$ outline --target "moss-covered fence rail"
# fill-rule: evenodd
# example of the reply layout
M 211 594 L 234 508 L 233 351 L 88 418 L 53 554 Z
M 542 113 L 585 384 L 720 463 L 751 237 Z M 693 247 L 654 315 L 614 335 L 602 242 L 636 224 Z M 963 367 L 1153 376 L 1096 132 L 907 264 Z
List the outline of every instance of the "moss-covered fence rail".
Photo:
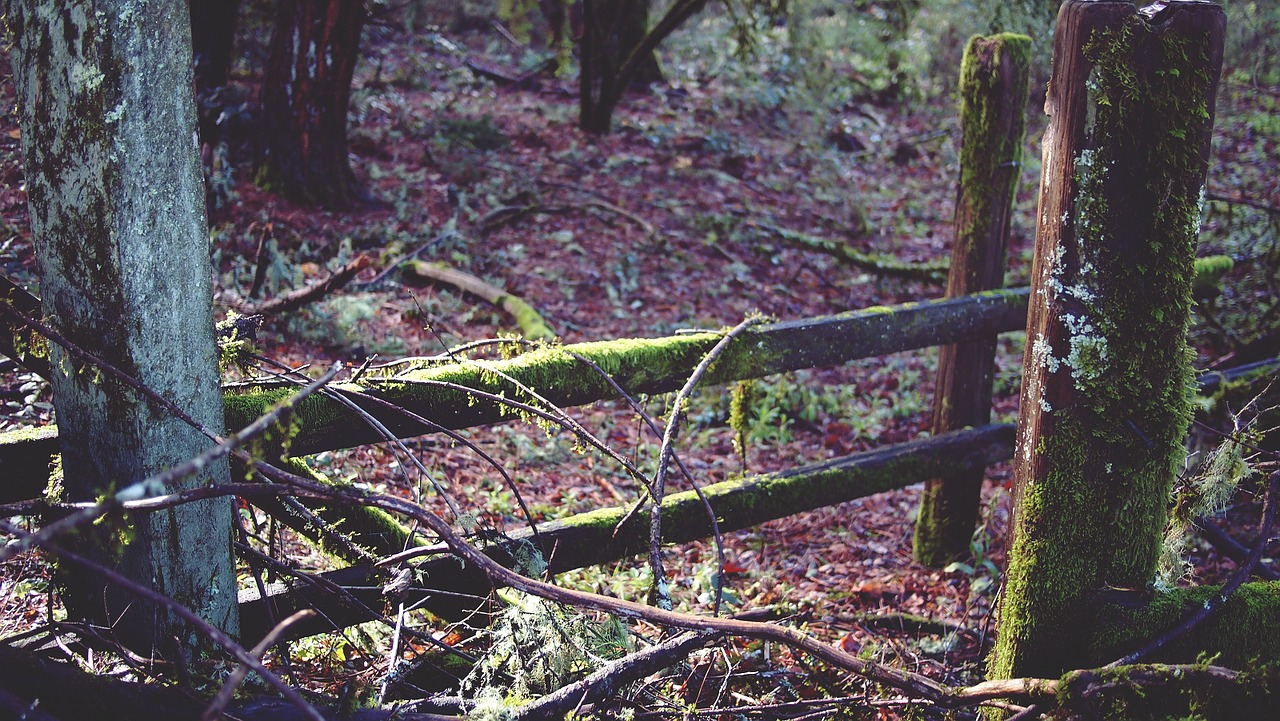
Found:
M 408 361 L 396 364 L 398 372 L 367 376 L 358 384 L 337 385 L 401 438 L 512 420 L 511 408 L 474 392 L 529 402 L 522 385 L 562 408 L 618 397 L 613 387 L 583 360 L 593 362 L 630 394 L 676 391 L 720 337 L 720 333 L 702 332 L 651 339 L 626 339 L 542 347 L 507 360 L 445 364 Z M 872 308 L 829 316 L 768 324 L 749 330 L 723 354 L 702 381 L 712 385 L 808 368 L 833 366 L 855 360 L 1021 329 L 1025 326 L 1028 290 L 1012 289 L 955 298 Z M 381 441 L 381 434 L 332 398 L 313 394 L 296 411 L 298 431 L 289 444 L 292 455 L 305 455 Z M 35 497 L 43 491 L 49 459 L 58 451 L 55 428 L 0 435 L 0 503 Z M 294 386 L 266 384 L 225 393 L 227 425 L 232 431 L 243 427 L 297 391 Z M 355 395 L 368 394 L 438 425 L 424 424 Z
M 783 517 L 918 483 L 944 470 L 981 468 L 1012 456 L 1014 433 L 1012 423 L 980 427 L 882 448 L 780 472 L 721 482 L 701 488 L 716 516 L 721 533 L 741 529 Z M 537 537 L 526 527 L 484 551 L 510 568 L 535 547 L 548 562 L 552 575 L 645 553 L 649 546 L 649 510 L 641 510 L 619 527 L 629 508 L 617 507 L 592 511 L 539 525 Z M 477 567 L 465 567 L 451 555 L 437 555 L 415 566 L 431 588 L 414 588 L 404 600 L 446 618 L 456 618 L 476 607 L 472 598 L 488 594 L 493 584 Z M 334 630 L 334 624 L 345 626 L 373 619 L 367 611 L 304 582 L 269 586 L 268 593 L 278 618 L 301 608 L 318 608 L 324 615 L 289 627 L 292 638 Z M 667 496 L 662 504 L 664 541 L 679 544 L 712 536 L 712 530 L 705 508 L 693 490 Z M 352 596 L 370 608 L 379 609 L 386 603 L 380 592 L 386 576 L 366 566 L 353 566 L 323 575 L 325 579 L 349 589 Z M 273 626 L 263 600 L 255 589 L 241 593 L 241 631 L 244 638 L 257 640 Z M 425 553 L 445 549 L 423 549 Z

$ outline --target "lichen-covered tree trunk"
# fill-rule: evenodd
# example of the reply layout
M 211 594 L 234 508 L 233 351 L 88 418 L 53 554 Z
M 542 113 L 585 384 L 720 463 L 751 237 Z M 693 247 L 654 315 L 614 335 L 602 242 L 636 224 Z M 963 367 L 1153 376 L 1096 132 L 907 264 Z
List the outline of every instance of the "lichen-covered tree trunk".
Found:
M 17 84 L 32 227 L 41 274 L 41 292 L 46 320 L 71 340 L 177 404 L 206 427 L 220 431 L 224 425 L 212 321 L 209 250 L 195 133 L 188 9 L 185 0 L 80 0 L 62 3 L 22 0 L 8 4 L 8 20 L 15 42 Z M 165 469 L 210 448 L 211 440 L 145 399 L 136 390 L 53 347 L 51 377 L 61 440 L 66 496 L 84 502 Z M 237 630 L 235 573 L 231 551 L 232 501 L 218 498 L 130 519 L 127 534 L 118 521 L 99 524 L 57 540 L 192 608 L 228 633 Z M 189 648 L 192 630 L 162 609 L 105 584 L 93 574 L 69 567 L 60 569 L 65 602 L 74 615 L 110 625 L 115 634 L 143 652 L 171 650 L 173 636 Z M 226 482 L 226 462 L 207 466 L 184 486 Z
M 366 14 L 363 0 L 280 0 L 260 100 L 262 122 L 257 174 L 259 184 L 296 201 L 336 209 L 349 208 L 356 197 L 356 182 L 348 160 L 346 131 L 350 89 Z
M 1025 35 L 1004 34 L 970 39 L 962 62 L 960 83 L 962 138 L 960 168 L 947 298 L 1003 287 L 1011 209 L 1022 165 L 1031 42 Z M 914 557 L 924 565 L 939 566 L 967 555 L 975 525 L 985 468 L 927 481 L 914 536 Z M 932 426 L 934 434 L 987 423 L 990 419 L 996 335 L 944 346 L 940 350 Z
M 1015 470 L 1017 503 L 1008 572 L 991 671 L 994 677 L 1028 676 L 1055 677 L 1065 669 L 1105 662 L 1088 612 L 1116 589 L 1147 589 L 1153 578 L 1171 483 L 1184 460 L 1183 442 L 1190 413 L 1191 359 L 1186 343 L 1194 253 L 1225 23 L 1220 7 L 1204 2 L 1172 2 L 1138 10 L 1130 2 L 1067 0 L 1059 14 L 1044 157 Z

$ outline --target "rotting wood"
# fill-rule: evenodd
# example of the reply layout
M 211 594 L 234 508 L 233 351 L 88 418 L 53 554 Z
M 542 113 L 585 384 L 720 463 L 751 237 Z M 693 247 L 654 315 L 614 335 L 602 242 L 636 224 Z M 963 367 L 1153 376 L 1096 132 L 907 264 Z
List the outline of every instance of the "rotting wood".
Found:
M 989 37 L 975 36 L 968 43 L 962 63 L 960 80 L 962 143 L 947 298 L 1003 287 L 1012 206 L 1021 172 L 1032 41 L 1026 36 L 1005 33 Z M 920 503 L 913 544 L 916 561 L 935 568 L 968 555 L 977 517 L 985 469 L 974 469 L 968 472 L 927 480 Z M 992 335 L 940 347 L 931 428 L 933 434 L 990 423 L 997 335 Z
M 948 469 L 984 466 L 1011 456 L 1013 427 L 1008 424 L 988 426 L 901 444 L 776 473 L 707 485 L 702 490 L 716 513 L 722 533 L 748 527 L 770 520 L 910 485 Z M 531 529 L 523 528 L 484 549 L 489 556 L 510 567 L 535 548 L 548 563 L 552 575 L 645 553 L 649 546 L 647 509 L 636 514 L 615 533 L 615 528 L 630 509 L 614 506 L 539 525 L 539 543 L 536 547 Z M 451 556 L 438 556 L 415 566 L 432 590 L 414 588 L 404 603 L 418 605 L 444 617 L 456 618 L 477 606 L 470 597 L 487 595 L 493 585 L 480 569 L 462 564 Z M 667 496 L 663 503 L 664 543 L 682 543 L 706 537 L 711 532 L 704 506 L 692 490 Z M 276 584 L 268 590 L 280 615 L 313 605 L 335 622 L 350 624 L 370 620 L 365 612 L 348 608 L 342 601 L 300 583 L 291 586 Z M 351 588 L 352 594 L 371 607 L 382 606 L 377 571 L 365 567 L 352 567 L 324 575 L 328 579 Z M 255 588 L 240 593 L 244 639 L 254 640 L 271 626 Z M 321 617 L 290 628 L 294 637 L 334 630 Z
M 408 262 L 405 267 L 417 277 L 434 283 L 441 284 L 472 294 L 499 308 L 514 319 L 525 339 L 539 341 L 553 341 L 558 337 L 536 310 L 522 299 L 465 272 L 421 261 L 416 260 Z

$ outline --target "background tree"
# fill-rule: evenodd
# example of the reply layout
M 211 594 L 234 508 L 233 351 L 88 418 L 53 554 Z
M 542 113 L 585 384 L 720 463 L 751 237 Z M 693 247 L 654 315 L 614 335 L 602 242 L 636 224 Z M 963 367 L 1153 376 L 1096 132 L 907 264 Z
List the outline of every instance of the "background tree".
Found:
M 31 222 L 40 269 L 44 315 L 66 337 L 178 405 L 206 429 L 223 430 L 223 415 L 212 320 L 208 239 L 196 146 L 188 9 L 184 0 L 126 3 L 83 0 L 56 6 L 36 0 L 10 2 L 7 17 L 15 42 L 15 65 Z M 51 379 L 61 438 L 65 491 L 68 500 L 85 501 L 162 471 L 209 448 L 209 440 L 123 383 L 53 346 Z M 231 547 L 231 501 L 219 498 L 131 519 L 131 530 L 123 535 L 118 522 L 98 524 L 65 541 L 84 555 L 188 606 L 228 633 L 237 630 L 236 587 Z M 174 636 L 189 645 L 192 635 L 178 619 L 79 570 L 62 569 L 65 602 L 74 615 L 104 623 L 139 650 L 168 649 Z M 224 460 L 185 482 L 186 486 L 225 482 L 229 474 Z
M 581 5 L 582 21 L 582 35 L 580 41 L 579 125 L 585 132 L 606 133 L 610 130 L 613 111 L 628 86 L 635 82 L 652 83 L 662 78 L 654 51 L 660 43 L 686 20 L 706 6 L 706 0 L 676 0 L 652 29 L 648 27 L 649 0 L 584 0 Z
M 260 97 L 260 139 L 257 164 L 258 184 L 299 202 L 320 205 L 330 209 L 350 208 L 357 195 L 357 185 L 347 157 L 347 117 L 351 84 L 367 13 L 363 0 L 280 0 Z
M 226 85 L 229 77 L 240 0 L 190 0 L 190 5 L 195 85 L 198 96 L 213 89 Z

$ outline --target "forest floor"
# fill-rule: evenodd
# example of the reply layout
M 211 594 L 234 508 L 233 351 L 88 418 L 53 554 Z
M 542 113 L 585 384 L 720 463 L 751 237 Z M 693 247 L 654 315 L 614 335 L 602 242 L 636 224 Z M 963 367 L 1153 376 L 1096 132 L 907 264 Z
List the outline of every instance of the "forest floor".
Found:
M 565 343 L 730 327 L 752 312 L 787 320 L 941 296 L 940 285 L 881 277 L 790 241 L 780 228 L 912 262 L 947 258 L 960 134 L 951 98 L 879 104 L 870 96 L 829 112 L 807 112 L 695 64 L 667 58 L 668 82 L 626 95 L 609 136 L 591 138 L 576 129 L 576 87 L 572 79 L 540 74 L 522 83 L 496 83 L 469 70 L 467 62 L 521 73 L 516 49 L 487 34 L 445 38 L 372 27 L 354 91 L 349 137 L 353 167 L 369 199 L 348 213 L 297 206 L 254 186 L 244 137 L 230 127 L 231 154 L 214 181 L 220 206 L 210 212 L 219 314 L 248 306 L 256 274 L 265 298 L 323 277 L 363 253 L 373 262 L 354 284 L 298 311 L 267 319 L 259 344 L 262 354 L 295 365 L 441 354 L 449 346 L 517 331 L 510 317 L 470 296 L 385 270 L 411 254 L 470 273 L 531 303 Z M 981 644 L 968 636 L 892 633 L 865 623 L 865 613 L 911 613 L 988 634 L 1008 523 L 1010 470 L 1000 465 L 990 468 L 975 561 L 943 571 L 914 563 L 910 544 L 920 487 L 885 493 L 724 536 L 726 597 L 734 611 L 771 607 L 848 648 L 956 683 L 981 677 Z M 928 430 L 936 352 L 929 349 L 764 380 L 744 468 L 727 424 L 729 387 L 699 389 L 678 449 L 703 486 L 737 474 L 773 471 L 918 437 Z M 574 452 L 572 438 L 512 423 L 466 433 L 509 471 L 539 520 L 636 500 L 636 485 L 604 459 Z M 1209 190 L 1274 208 L 1280 204 L 1275 101 L 1280 89 L 1255 90 L 1226 82 L 1222 91 Z M 468 449 L 435 443 L 424 445 L 420 461 L 446 482 L 461 504 L 500 531 L 523 525 L 511 492 Z M 12 112 L 0 119 L 0 257 L 5 273 L 38 292 L 23 186 L 18 129 Z M 0 582 L 0 637 L 48 620 L 51 585 L 38 558 L 9 563 Z M 1025 159 L 1010 240 L 1008 285 L 1027 283 L 1044 114 L 1031 106 Z M 621 403 L 601 403 L 570 411 L 584 426 L 646 468 L 660 445 Z M 704 541 L 667 550 L 678 608 L 709 610 L 717 572 L 713 545 Z M 387 450 L 368 448 L 320 454 L 314 465 L 327 474 L 403 494 L 411 493 Z M 355 641 L 317 642 L 297 653 L 319 690 L 332 691 L 352 677 L 374 683 L 387 666 L 373 649 L 364 664 L 334 663 Z M 0 382 L 6 404 L 0 430 L 51 421 L 48 386 L 5 365 Z M 564 582 L 639 599 L 645 591 L 645 564 L 634 560 L 569 575 Z M 999 341 L 995 419 L 1015 418 L 1023 341 L 1016 332 Z M 1233 350 L 1232 338 L 1199 318 L 1195 335 L 1201 368 Z M 1213 308 L 1251 318 L 1276 305 L 1258 290 L 1242 290 Z M 1197 580 L 1213 580 L 1234 567 L 1205 544 L 1193 556 Z M 1247 543 L 1257 515 L 1253 498 L 1241 495 L 1226 524 Z M 740 653 L 735 670 L 785 674 L 797 670 L 792 661 L 747 660 Z M 1204 251 L 1241 255 L 1234 232 L 1215 235 Z M 1223 203 L 1216 222 L 1229 224 L 1258 209 Z M 817 674 L 829 694 L 853 694 L 857 684 Z M 1238 264 L 1227 282 L 1244 281 L 1262 252 Z M 764 699 L 759 681 L 732 690 L 742 699 Z M 242 73 L 234 89 L 250 99 L 257 78 Z M 670 397 L 646 398 L 650 414 L 664 417 Z M 1 103 L 12 107 L 12 81 L 2 67 Z M 1252 339 L 1251 325 L 1235 333 L 1237 345 Z M 300 561 L 321 568 L 325 559 L 312 555 Z

